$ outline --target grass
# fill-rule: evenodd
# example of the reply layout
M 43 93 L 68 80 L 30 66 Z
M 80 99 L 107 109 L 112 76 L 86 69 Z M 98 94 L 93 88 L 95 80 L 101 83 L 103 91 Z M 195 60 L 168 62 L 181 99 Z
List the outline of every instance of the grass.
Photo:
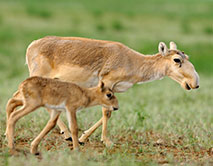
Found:
M 213 43 L 212 36 L 213 2 L 208 0 L 158 0 L 143 1 L 139 0 L 131 1 L 125 0 L 109 1 L 102 1 L 96 0 L 92 2 L 85 0 L 79 1 L 75 0 L 69 1 L 64 0 L 60 1 L 53 0 L 21 1 L 11 1 L 0 1 L 0 121 L 0 165 L 66 165 L 70 164 L 87 165 L 157 165 L 161 164 L 176 165 L 212 165 L 213 125 L 212 102 L 213 98 L 212 83 L 213 79 L 212 50 Z M 30 143 L 45 125 L 48 119 L 48 113 L 42 109 L 27 116 L 18 122 L 16 130 L 16 145 L 20 152 L 14 156 L 9 155 L 3 134 L 5 129 L 5 106 L 8 99 L 17 88 L 18 84 L 28 76 L 27 68 L 25 64 L 25 51 L 30 42 L 47 35 L 71 36 L 77 36 L 108 40 L 120 41 L 128 46 L 145 54 L 153 54 L 157 52 L 158 42 L 163 41 L 167 43 L 174 41 L 178 44 L 178 48 L 190 56 L 191 61 L 200 75 L 201 82 L 199 90 L 186 92 L 176 83 L 167 78 L 161 81 L 135 86 L 123 94 L 118 94 L 121 109 L 113 114 L 109 124 L 109 134 L 116 145 L 111 148 L 104 147 L 100 141 L 101 128 L 91 136 L 89 141 L 82 148 L 82 152 L 78 153 L 70 151 L 72 147 L 71 143 L 65 142 L 59 132 L 58 128 L 54 129 L 42 142 L 39 148 L 42 153 L 42 158 L 37 158 L 29 154 L 29 147 Z M 85 130 L 101 117 L 100 106 L 87 110 L 78 113 L 80 132 Z
M 113 113 L 109 126 L 111 138 L 117 144 L 110 149 L 103 146 L 100 141 L 101 130 L 99 128 L 82 149 L 83 152 L 76 154 L 69 149 L 73 146 L 69 143 L 65 142 L 59 134 L 59 130 L 55 129 L 41 144 L 39 147 L 42 153 L 42 160 L 37 160 L 29 154 L 29 147 L 30 143 L 41 130 L 49 118 L 47 112 L 42 109 L 27 116 L 18 122 L 16 130 L 16 144 L 20 151 L 19 156 L 9 157 L 9 165 L 15 165 L 14 161 L 25 162 L 27 157 L 27 164 L 40 162 L 45 165 L 50 156 L 60 154 L 62 158 L 56 158 L 53 163 L 59 163 L 62 161 L 69 163 L 77 162 L 77 158 L 81 158 L 82 163 L 86 162 L 91 165 L 95 163 L 103 163 L 112 165 L 116 162 L 121 164 L 124 162 L 129 162 L 135 165 L 141 162 L 146 164 L 169 163 L 184 163 L 191 164 L 196 161 L 196 163 L 208 164 L 211 160 L 210 150 L 213 144 L 212 134 L 213 130 L 211 113 L 213 106 L 211 102 L 212 98 L 211 82 L 213 80 L 201 75 L 202 80 L 200 89 L 196 91 L 186 92 L 174 82 L 166 78 L 164 80 L 142 85 L 138 85 L 123 94 L 118 95 L 121 107 L 119 111 Z M 85 130 L 101 117 L 100 107 L 82 111 L 78 113 L 80 133 Z M 1 140 L 2 152 L 0 158 L 6 160 L 7 152 L 6 143 L 3 136 L 5 125 L 5 117 L 1 115 L 1 125 L 0 132 L 2 137 Z M 4 116 L 4 110 L 0 113 Z
M 51 13 L 44 8 L 43 9 L 30 5 L 28 6 L 27 6 L 26 10 L 29 16 L 35 16 L 46 19 L 51 17 Z

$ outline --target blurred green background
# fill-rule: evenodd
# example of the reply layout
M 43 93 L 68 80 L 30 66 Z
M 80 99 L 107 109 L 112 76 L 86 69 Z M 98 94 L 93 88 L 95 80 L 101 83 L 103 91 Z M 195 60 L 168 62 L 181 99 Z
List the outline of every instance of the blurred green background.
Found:
M 213 70 L 213 1 L 211 0 L 128 0 L 61 0 L 35 0 L 18 0 L 14 1 L 8 0 L 0 0 L 0 84 L 8 84 L 10 79 L 16 79 L 21 80 L 29 75 L 25 64 L 25 52 L 28 45 L 34 40 L 48 35 L 69 36 L 78 36 L 98 39 L 119 41 L 140 52 L 146 54 L 153 54 L 157 52 L 158 42 L 163 41 L 169 44 L 169 41 L 175 41 L 180 49 L 190 56 L 190 59 L 195 66 L 198 73 L 212 76 Z M 1 95 L 6 94 L 0 90 Z M 0 97 L 0 105 L 2 101 Z
M 0 0 L 0 114 L 0 131 L 3 139 L 3 134 L 5 127 L 5 105 L 8 99 L 15 90 L 21 81 L 28 76 L 27 66 L 25 65 L 25 54 L 27 46 L 34 40 L 48 35 L 67 36 L 76 36 L 106 40 L 118 41 L 144 54 L 154 54 L 158 52 L 158 42 L 163 41 L 168 45 L 170 41 L 176 42 L 179 49 L 184 51 L 190 58 L 201 78 L 201 85 L 199 90 L 190 92 L 182 90 L 177 84 L 170 80 L 166 79 L 161 82 L 156 82 L 143 85 L 143 87 L 136 86 L 124 94 L 118 95 L 121 106 L 121 111 L 126 113 L 115 113 L 111 119 L 110 124 L 111 134 L 116 134 L 122 130 L 133 129 L 139 131 L 154 130 L 163 133 L 175 133 L 186 135 L 186 145 L 192 147 L 197 146 L 212 147 L 212 139 L 213 120 L 212 113 L 213 105 L 212 105 L 213 93 L 212 86 L 213 76 L 213 0 L 33 0 Z M 46 122 L 48 115 L 43 119 L 43 114 L 47 114 L 44 110 L 41 114 L 37 113 L 37 116 L 28 116 L 38 124 L 30 124 L 27 120 L 20 125 L 18 129 L 31 125 L 34 130 L 32 133 L 25 132 L 22 136 L 30 135 L 30 137 L 35 137 L 34 132 L 40 131 Z M 80 114 L 79 120 L 81 128 L 85 129 L 101 117 L 101 112 L 94 111 L 89 114 L 85 111 Z M 100 137 L 101 130 L 96 134 Z M 135 138 L 136 141 L 141 138 Z
M 18 0 L 14 1 L 6 0 L 0 0 L 0 74 L 1 76 L 0 81 L 20 76 L 27 73 L 27 69 L 24 65 L 25 61 L 25 51 L 30 42 L 34 40 L 48 35 L 69 36 L 78 36 L 99 39 L 119 41 L 140 52 L 146 54 L 153 54 L 157 52 L 158 42 L 163 41 L 167 43 L 174 40 L 178 45 L 179 49 L 184 50 L 190 57 L 198 72 L 210 75 L 213 71 L 213 67 L 212 63 L 213 57 L 213 0 L 131 0 L 70 0 L 53 0 L 49 1 L 45 0 Z

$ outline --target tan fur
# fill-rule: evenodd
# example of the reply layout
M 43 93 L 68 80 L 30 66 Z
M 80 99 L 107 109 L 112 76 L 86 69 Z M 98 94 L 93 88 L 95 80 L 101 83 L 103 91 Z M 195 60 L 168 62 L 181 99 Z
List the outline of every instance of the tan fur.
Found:
M 100 79 L 109 87 L 112 88 L 114 92 L 124 92 L 136 83 L 141 83 L 156 80 L 168 76 L 178 82 L 183 88 L 187 89 L 191 88 L 193 89 L 199 87 L 199 77 L 193 66 L 189 61 L 187 56 L 177 49 L 176 43 L 172 42 L 170 44 L 170 48 L 169 50 L 163 42 L 159 43 L 159 53 L 152 55 L 144 55 L 135 51 L 120 43 L 116 42 L 90 39 L 73 37 L 46 37 L 33 42 L 29 47 L 28 46 L 26 57 L 30 74 L 30 76 L 43 76 L 53 78 L 58 78 L 65 81 L 72 82 L 85 87 L 95 87 Z M 110 115 L 106 109 L 103 109 L 103 119 L 97 123 L 89 130 L 84 133 L 89 133 L 82 136 L 80 140 L 85 141 L 87 137 L 95 130 L 94 126 L 99 127 L 103 122 L 106 123 Z M 106 124 L 104 126 L 102 137 L 104 142 L 109 142 L 106 136 Z M 181 68 L 178 63 L 174 62 L 174 58 L 179 58 L 181 61 Z
M 53 109 L 54 111 L 51 112 L 51 117 L 45 128 L 42 131 L 31 144 L 31 153 L 37 153 L 37 148 L 39 143 L 44 136 L 55 126 L 61 111 L 65 111 L 67 113 L 67 117 L 72 135 L 74 149 L 79 148 L 78 139 L 78 128 L 77 124 L 76 115 L 77 110 L 88 107 L 97 105 L 101 105 L 108 110 L 112 111 L 118 109 L 118 102 L 112 91 L 108 88 L 104 87 L 104 83 L 102 81 L 98 87 L 90 88 L 82 88 L 72 83 L 62 82 L 55 79 L 45 78 L 34 76 L 23 81 L 20 85 L 18 90 L 8 102 L 7 107 L 7 128 L 6 133 L 8 140 L 8 144 L 9 148 L 13 149 L 14 147 L 13 143 L 14 131 L 15 125 L 18 120 L 29 113 L 40 107 L 44 107 Z M 18 110 L 14 111 L 17 108 L 15 107 L 23 105 L 23 107 Z

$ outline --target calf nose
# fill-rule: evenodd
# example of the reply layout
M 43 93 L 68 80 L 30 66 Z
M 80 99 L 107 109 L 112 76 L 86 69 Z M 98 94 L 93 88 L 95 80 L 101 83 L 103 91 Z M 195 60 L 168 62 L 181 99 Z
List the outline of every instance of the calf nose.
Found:
M 196 88 L 197 90 L 199 87 L 199 85 L 197 85 Z
M 115 111 L 119 109 L 117 107 L 113 107 L 114 112 Z

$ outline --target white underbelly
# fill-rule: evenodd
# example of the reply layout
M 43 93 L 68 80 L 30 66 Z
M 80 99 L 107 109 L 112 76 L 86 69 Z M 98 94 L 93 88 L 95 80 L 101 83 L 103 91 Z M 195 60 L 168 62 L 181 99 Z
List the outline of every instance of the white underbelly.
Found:
M 44 106 L 50 109 L 53 109 L 59 111 L 65 111 L 66 109 L 64 101 L 63 103 L 56 105 L 49 104 L 45 104 Z
M 115 86 L 114 84 L 113 90 L 114 92 L 118 92 L 119 93 L 127 91 L 127 90 L 133 86 L 133 83 L 129 82 L 121 82 L 117 83 Z

